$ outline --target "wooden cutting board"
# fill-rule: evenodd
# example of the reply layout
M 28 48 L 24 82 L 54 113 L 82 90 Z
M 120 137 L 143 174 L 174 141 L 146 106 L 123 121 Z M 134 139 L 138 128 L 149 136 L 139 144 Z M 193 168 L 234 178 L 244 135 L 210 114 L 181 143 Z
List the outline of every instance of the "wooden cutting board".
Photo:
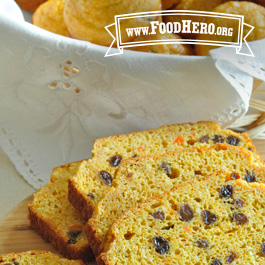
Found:
M 53 248 L 53 246 L 46 242 L 30 227 L 29 222 L 27 218 L 28 214 L 27 204 L 31 201 L 33 196 L 30 196 L 19 204 L 16 208 L 11 211 L 0 223 L 0 254 L 3 253 L 18 252 L 30 250 L 47 250 L 57 254 L 59 253 Z M 255 140 L 254 143 L 258 151 L 263 159 L 265 160 L 265 140 Z M 88 265 L 96 265 L 96 262 L 92 262 Z

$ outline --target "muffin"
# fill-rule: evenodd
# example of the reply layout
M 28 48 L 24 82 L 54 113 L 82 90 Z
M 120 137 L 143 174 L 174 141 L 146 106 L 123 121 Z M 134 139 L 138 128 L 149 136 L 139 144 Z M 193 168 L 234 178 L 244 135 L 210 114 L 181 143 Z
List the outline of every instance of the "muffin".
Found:
M 171 9 L 178 10 L 185 10 L 206 11 L 211 11 L 217 6 L 225 2 L 225 0 L 210 0 L 212 1 L 206 0 L 180 0 L 176 5 L 171 8 Z M 198 16 L 192 17 L 189 15 L 176 15 L 172 16 L 168 15 L 170 16 L 165 16 L 165 22 L 182 22 L 182 20 L 190 20 L 193 22 L 202 22 L 204 18 Z M 182 32 L 178 33 L 183 37 L 188 38 L 192 38 L 196 37 L 196 34 L 188 33 L 180 33 Z
M 115 17 L 117 15 L 141 12 L 158 11 L 161 9 L 161 0 L 137 0 L 133 1 L 127 0 L 114 0 L 112 1 L 96 0 L 85 1 L 81 0 L 65 0 L 64 19 L 70 36 L 77 39 L 84 40 L 97 44 L 108 46 L 112 43 L 113 39 L 104 27 L 114 23 Z M 120 26 L 122 32 L 126 33 L 126 28 L 131 28 L 149 26 L 150 22 L 149 17 L 145 18 L 140 18 L 125 20 L 121 21 Z M 124 42 L 132 40 L 136 36 L 129 36 L 123 33 L 122 38 Z M 114 26 L 110 30 L 113 35 L 117 34 Z
M 185 44 L 174 43 L 174 44 L 163 43 L 163 44 L 156 45 L 140 46 L 129 48 L 132 50 L 155 53 L 168 54 L 190 55 L 192 55 L 193 51 L 189 45 Z M 154 39 L 159 40 L 172 40 L 177 39 L 175 40 L 180 40 L 182 39 L 179 35 L 171 33 L 159 34 L 158 32 L 155 36 L 156 38 Z M 134 41 L 137 41 L 152 40 L 152 35 L 148 35 L 150 36 L 146 36 L 139 38 L 134 39 Z
M 241 1 L 230 1 L 218 6 L 212 10 L 213 12 L 226 13 L 244 16 L 244 22 L 251 25 L 255 27 L 251 33 L 247 36 L 247 41 L 252 41 L 261 39 L 265 38 L 265 8 L 260 5 L 251 2 Z M 220 26 L 229 28 L 233 28 L 233 36 L 211 35 L 207 34 L 198 35 L 197 40 L 223 41 L 232 42 L 236 41 L 238 34 L 238 24 L 237 20 L 226 20 L 226 24 L 224 26 L 224 20 L 219 18 L 213 17 L 207 17 L 204 22 L 208 23 L 213 23 L 217 26 Z M 217 46 L 203 45 L 195 45 L 195 51 L 196 55 L 208 56 L 211 49 L 219 48 Z M 244 28 L 243 33 L 244 37 L 249 32 L 249 28 Z
M 66 25 L 65 25 L 63 17 L 63 11 L 65 3 L 65 1 L 63 0 L 49 0 L 38 7 L 32 18 L 32 23 L 37 26 L 44 29 L 57 34 L 64 36 L 69 37 L 69 36 Z

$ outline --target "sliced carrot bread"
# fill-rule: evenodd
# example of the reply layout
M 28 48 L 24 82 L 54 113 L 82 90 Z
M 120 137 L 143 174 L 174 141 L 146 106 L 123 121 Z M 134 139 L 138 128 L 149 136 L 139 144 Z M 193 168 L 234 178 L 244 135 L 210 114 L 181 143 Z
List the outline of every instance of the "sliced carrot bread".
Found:
M 130 159 L 122 162 L 116 172 L 112 187 L 103 197 L 96 207 L 93 216 L 88 221 L 85 227 L 85 232 L 91 244 L 94 253 L 97 257 L 103 249 L 106 234 L 114 220 L 124 211 L 130 207 L 132 207 L 152 196 L 158 195 L 170 190 L 174 187 L 195 178 L 200 178 L 219 170 L 225 169 L 235 172 L 231 177 L 237 179 L 241 177 L 248 182 L 261 182 L 265 179 L 259 179 L 255 174 L 256 167 L 260 165 L 255 162 L 253 153 L 240 147 L 231 146 L 224 144 L 221 144 L 210 147 L 191 148 L 168 153 L 161 156 L 153 156 Z M 265 170 L 265 164 L 261 167 Z
M 29 217 L 31 225 L 44 239 L 52 243 L 59 252 L 64 256 L 71 259 L 81 259 L 85 262 L 92 260 L 94 257 L 92 251 L 84 234 L 83 229 L 85 222 L 80 216 L 79 214 L 69 202 L 67 198 L 68 196 L 68 178 L 75 173 L 81 162 L 75 162 L 59 167 L 55 168 L 52 174 L 50 183 L 40 189 L 34 196 L 33 201 L 29 206 Z
M 105 251 L 97 260 L 99 265 L 163 264 L 178 265 L 188 264 L 199 265 L 218 265 L 223 264 L 244 265 L 265 264 L 265 216 L 264 212 L 265 198 L 265 184 L 248 183 L 240 179 L 232 179 L 231 173 L 220 172 L 202 179 L 193 181 L 173 189 L 169 192 L 157 197 L 152 198 L 135 208 L 131 208 L 122 214 L 113 224 L 108 234 L 108 239 L 105 246 Z
M 82 163 L 76 175 L 69 179 L 69 200 L 72 204 L 86 220 L 91 217 L 94 209 L 97 203 L 108 190 L 110 189 L 115 172 L 121 161 L 132 157 L 161 154 L 179 149 L 197 146 L 208 145 L 212 145 L 218 143 L 225 143 L 236 146 L 240 146 L 253 151 L 257 161 L 261 161 L 259 155 L 255 152 L 255 148 L 252 143 L 247 134 L 238 134 L 228 130 L 221 130 L 217 124 L 210 122 L 199 122 L 197 123 L 175 124 L 145 131 L 132 133 L 125 135 L 118 135 L 96 140 L 93 149 L 93 154 L 92 159 L 87 160 Z
M 54 254 L 50 252 L 46 251 L 26 251 L 28 252 L 17 253 L 13 253 L 5 255 L 0 255 L 0 264 L 7 265 L 84 265 L 84 263 L 80 260 L 70 260 L 61 258 Z

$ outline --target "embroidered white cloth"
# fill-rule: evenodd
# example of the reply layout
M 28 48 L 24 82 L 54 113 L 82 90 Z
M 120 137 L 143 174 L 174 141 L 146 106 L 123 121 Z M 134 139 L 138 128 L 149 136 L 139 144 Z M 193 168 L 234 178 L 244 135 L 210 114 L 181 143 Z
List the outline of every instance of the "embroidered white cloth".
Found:
M 212 57 L 164 55 L 125 51 L 123 55 L 103 58 L 108 48 L 56 35 L 36 27 L 24 21 L 22 13 L 12 0 L 0 0 L 0 30 L 1 34 L 0 49 L 0 145 L 12 160 L 17 169 L 28 182 L 36 188 L 48 183 L 52 168 L 65 163 L 90 157 L 92 145 L 95 138 L 141 130 L 171 123 L 192 122 L 200 120 L 210 120 L 218 122 L 223 128 L 230 125 L 247 112 L 252 87 L 253 76 L 265 80 L 265 40 L 257 41 L 250 44 L 256 58 L 236 55 L 234 48 L 223 48 L 212 51 Z

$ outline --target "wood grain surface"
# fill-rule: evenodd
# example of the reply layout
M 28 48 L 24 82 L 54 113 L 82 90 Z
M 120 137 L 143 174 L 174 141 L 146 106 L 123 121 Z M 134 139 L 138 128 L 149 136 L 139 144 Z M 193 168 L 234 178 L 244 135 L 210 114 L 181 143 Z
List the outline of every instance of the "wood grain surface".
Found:
M 18 252 L 30 250 L 48 250 L 54 253 L 58 254 L 58 253 L 53 246 L 46 242 L 30 227 L 28 217 L 28 211 L 27 207 L 28 203 L 32 201 L 32 195 L 19 204 L 16 208 L 11 211 L 0 223 L 0 255 L 12 252 Z M 254 140 L 253 142 L 255 145 L 262 158 L 265 160 L 265 140 Z M 95 262 L 91 262 L 90 265 L 95 265 Z

